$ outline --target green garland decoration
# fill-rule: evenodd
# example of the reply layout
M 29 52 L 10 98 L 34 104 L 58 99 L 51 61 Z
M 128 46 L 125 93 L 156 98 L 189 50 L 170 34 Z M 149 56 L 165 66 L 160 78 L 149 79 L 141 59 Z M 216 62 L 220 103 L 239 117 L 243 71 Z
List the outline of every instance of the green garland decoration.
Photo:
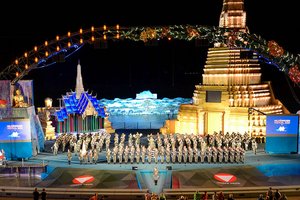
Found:
M 114 28 L 103 27 L 99 27 L 91 29 L 81 30 L 79 32 L 70 33 L 59 38 L 48 42 L 47 46 L 44 44 L 37 47 L 37 50 L 32 50 L 19 58 L 10 65 L 0 72 L 0 78 L 5 79 L 13 78 L 12 83 L 15 83 L 24 76 L 29 73 L 30 70 L 40 68 L 47 65 L 48 61 L 53 60 L 52 56 L 56 56 L 63 52 L 71 51 L 71 47 L 80 47 L 86 43 L 92 43 L 97 40 L 130 40 L 139 42 L 141 41 L 145 43 L 160 39 L 175 40 L 184 40 L 188 41 L 205 39 L 212 44 L 217 43 L 224 44 L 232 48 L 247 48 L 258 53 L 264 62 L 274 65 L 281 71 L 288 75 L 291 80 L 298 86 L 300 86 L 300 55 L 294 55 L 280 47 L 275 41 L 268 41 L 258 35 L 232 29 L 221 28 L 214 26 L 210 26 L 192 25 L 189 24 L 185 25 L 157 26 L 127 27 L 122 27 L 118 26 Z M 44 53 L 49 50 L 49 55 Z
M 165 38 L 170 39 L 174 39 L 185 40 L 190 41 L 194 39 L 205 39 L 212 43 L 216 43 L 227 44 L 230 36 L 234 37 L 231 42 L 231 47 L 235 48 L 247 48 L 252 50 L 256 52 L 264 58 L 267 63 L 275 66 L 281 71 L 288 75 L 295 84 L 300 84 L 300 76 L 291 75 L 290 70 L 296 66 L 300 71 L 300 55 L 295 56 L 289 52 L 285 51 L 279 56 L 273 56 L 270 52 L 270 48 L 268 45 L 268 41 L 263 38 L 259 35 L 255 34 L 251 34 L 246 32 L 223 28 L 194 25 L 174 25 L 172 26 L 166 26 L 144 27 L 134 27 L 127 30 L 123 30 L 121 33 L 121 37 L 124 39 L 147 42 L 153 40 L 163 39 Z

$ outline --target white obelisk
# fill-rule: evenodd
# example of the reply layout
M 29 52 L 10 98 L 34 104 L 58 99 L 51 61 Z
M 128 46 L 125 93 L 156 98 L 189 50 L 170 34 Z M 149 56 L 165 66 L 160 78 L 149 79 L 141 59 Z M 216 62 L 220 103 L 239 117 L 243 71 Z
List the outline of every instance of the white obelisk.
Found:
M 83 94 L 84 90 L 83 83 L 82 79 L 81 70 L 80 60 L 78 60 L 77 70 L 76 85 L 75 91 L 76 93 L 76 98 L 79 99 L 81 95 L 82 92 Z

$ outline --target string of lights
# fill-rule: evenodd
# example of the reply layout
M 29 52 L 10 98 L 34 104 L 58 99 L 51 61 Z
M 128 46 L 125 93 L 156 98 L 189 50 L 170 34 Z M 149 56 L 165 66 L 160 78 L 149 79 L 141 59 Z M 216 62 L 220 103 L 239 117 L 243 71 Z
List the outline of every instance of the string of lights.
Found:
M 141 27 L 121 27 L 117 25 L 114 27 L 108 27 L 105 25 L 101 27 L 92 27 L 89 29 L 81 29 L 77 32 L 69 32 L 65 35 L 61 36 L 57 35 L 55 39 L 50 41 L 45 41 L 41 46 L 34 46 L 33 50 L 26 52 L 21 56 L 16 59 L 13 63 L 0 72 L 0 79 L 10 80 L 14 84 L 28 74 L 30 70 L 48 66 L 58 61 L 57 57 L 67 57 L 86 43 L 92 44 L 98 41 L 115 40 L 124 40 L 141 41 L 145 43 L 155 40 L 184 40 L 188 41 L 205 39 L 211 44 L 219 44 L 233 48 L 247 48 L 258 53 L 262 57 L 264 61 L 275 66 L 281 71 L 287 74 L 292 81 L 299 86 L 300 82 L 300 60 L 299 55 L 294 55 L 283 49 L 279 44 L 274 41 L 267 41 L 259 35 L 253 34 L 237 30 L 212 26 L 190 25 L 185 25 L 157 26 L 149 27 L 145 26 Z

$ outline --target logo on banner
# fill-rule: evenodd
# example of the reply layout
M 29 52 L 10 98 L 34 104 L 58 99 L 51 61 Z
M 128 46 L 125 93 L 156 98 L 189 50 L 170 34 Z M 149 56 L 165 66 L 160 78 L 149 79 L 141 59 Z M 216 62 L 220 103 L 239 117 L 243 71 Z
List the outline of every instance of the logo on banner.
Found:
M 219 173 L 214 175 L 214 179 L 215 179 L 220 182 L 225 183 L 232 183 L 236 181 L 237 179 L 237 177 L 231 174 L 225 173 Z
M 93 176 L 87 175 L 81 175 L 83 176 L 79 176 L 73 179 L 72 182 L 75 184 L 87 184 L 93 182 L 95 178 Z

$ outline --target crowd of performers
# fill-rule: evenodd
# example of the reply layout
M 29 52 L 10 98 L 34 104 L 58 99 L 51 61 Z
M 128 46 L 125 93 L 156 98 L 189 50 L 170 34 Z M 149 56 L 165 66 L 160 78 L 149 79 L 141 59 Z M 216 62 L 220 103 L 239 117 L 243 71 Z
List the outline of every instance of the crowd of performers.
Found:
M 244 163 L 246 151 L 251 150 L 256 154 L 257 144 L 255 138 L 250 137 L 248 133 L 241 134 L 236 132 L 223 134 L 222 132 L 204 135 L 186 134 L 161 134 L 159 133 L 146 135 L 147 142 L 141 143 L 142 133 L 129 133 L 126 141 L 126 134 L 117 134 L 119 133 L 110 134 L 103 131 L 93 133 L 70 134 L 66 133 L 60 134 L 52 147 L 53 154 L 57 155 L 59 148 L 63 152 L 67 151 L 69 165 L 72 159 L 72 154 L 78 157 L 80 164 L 92 163 L 96 164 L 99 160 L 100 153 L 105 153 L 107 163 L 132 163 L 208 163 Z

